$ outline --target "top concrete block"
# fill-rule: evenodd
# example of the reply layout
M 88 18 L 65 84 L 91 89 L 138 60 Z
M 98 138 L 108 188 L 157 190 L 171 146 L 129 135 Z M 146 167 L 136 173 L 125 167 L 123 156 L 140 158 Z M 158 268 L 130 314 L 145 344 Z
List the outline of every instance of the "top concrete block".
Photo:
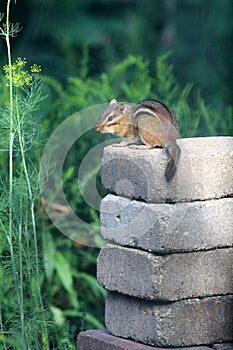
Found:
M 164 175 L 165 168 L 167 161 L 167 156 L 165 150 L 158 149 L 146 150 L 135 149 L 128 147 L 119 147 L 109 146 L 105 148 L 102 160 L 102 182 L 105 188 L 116 194 L 130 198 L 141 199 L 151 203 L 181 202 L 219 198 L 233 196 L 233 137 L 207 137 L 205 138 L 193 138 L 181 139 L 177 142 L 181 149 L 181 155 L 177 173 L 169 184 L 166 183 Z

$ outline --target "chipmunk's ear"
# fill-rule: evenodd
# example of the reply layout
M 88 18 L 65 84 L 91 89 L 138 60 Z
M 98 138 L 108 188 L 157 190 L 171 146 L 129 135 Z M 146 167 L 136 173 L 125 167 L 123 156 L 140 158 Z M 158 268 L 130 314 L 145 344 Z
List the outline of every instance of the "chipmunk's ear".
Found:
M 125 107 L 123 102 L 122 101 L 119 105 L 119 109 L 121 114 L 123 114 Z
M 116 104 L 117 103 L 116 99 L 112 99 L 109 104 L 109 105 Z

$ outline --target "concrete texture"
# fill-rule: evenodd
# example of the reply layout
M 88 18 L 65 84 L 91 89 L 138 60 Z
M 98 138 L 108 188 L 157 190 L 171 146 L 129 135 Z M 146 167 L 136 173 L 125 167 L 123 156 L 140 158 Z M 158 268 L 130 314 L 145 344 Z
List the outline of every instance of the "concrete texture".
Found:
M 205 344 L 210 344 L 233 341 L 233 312 L 233 296 L 228 296 L 210 297 L 198 299 L 197 298 L 174 302 L 175 303 L 164 303 L 160 304 L 130 297 L 115 293 L 110 293 L 106 299 L 106 309 L 105 320 L 108 331 L 112 334 L 119 337 L 128 338 L 141 342 L 145 344 L 166 347 L 170 346 L 174 347 L 191 346 Z
M 206 250 L 214 248 L 233 246 L 233 198 L 225 198 L 214 200 L 198 201 L 187 203 L 163 204 L 152 204 L 113 195 L 108 195 L 102 200 L 100 212 L 101 228 L 101 233 L 104 239 L 114 242 L 118 244 L 142 249 L 148 251 L 162 253 L 180 252 L 202 250 Z
M 171 182 L 167 184 L 164 177 L 164 172 L 167 161 L 166 151 L 159 149 L 145 150 L 133 149 L 129 147 L 119 147 L 109 146 L 105 148 L 102 161 L 102 182 L 105 188 L 116 194 L 131 198 L 142 199 L 148 202 L 158 203 L 171 202 L 178 202 L 209 199 L 225 197 L 233 195 L 233 137 L 207 137 L 201 138 L 179 139 L 178 143 L 181 149 L 181 155 L 177 173 Z
M 78 340 L 78 350 L 161 350 L 161 348 L 148 346 L 134 342 L 130 340 L 127 340 L 115 337 L 104 330 L 91 330 L 79 333 Z M 211 348 L 206 346 L 194 346 L 196 347 L 180 348 L 176 348 L 173 350 L 211 350 Z M 172 350 L 169 348 L 163 348 L 163 350 Z
M 150 300 L 173 301 L 188 298 L 217 295 L 233 294 L 233 248 L 221 249 L 208 251 L 174 254 L 160 256 L 136 249 L 127 248 L 111 244 L 107 244 L 100 252 L 98 259 L 97 270 L 97 279 L 101 286 L 108 290 L 117 292 L 136 297 Z

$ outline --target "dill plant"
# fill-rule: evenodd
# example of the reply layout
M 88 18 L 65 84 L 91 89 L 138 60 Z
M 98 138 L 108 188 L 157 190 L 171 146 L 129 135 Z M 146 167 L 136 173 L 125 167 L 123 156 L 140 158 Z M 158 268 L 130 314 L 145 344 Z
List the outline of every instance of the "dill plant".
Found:
M 38 239 L 35 216 L 35 204 L 39 191 L 37 177 L 38 173 L 29 150 L 39 142 L 41 131 L 38 119 L 40 102 L 44 99 L 41 81 L 38 74 L 42 68 L 34 63 L 28 70 L 26 59 L 19 58 L 12 63 L 10 37 L 15 36 L 19 29 L 18 25 L 11 25 L 9 21 L 10 0 L 7 1 L 6 22 L 0 29 L 0 33 L 6 41 L 8 63 L 3 68 L 5 80 L 8 90 L 8 97 L 0 111 L 0 124 L 1 138 L 0 151 L 8 153 L 8 169 L 3 171 L 0 179 L 1 193 L 0 216 L 0 337 L 1 349 L 49 349 L 49 340 L 47 320 L 47 314 L 44 308 L 40 285 L 42 277 L 38 247 Z

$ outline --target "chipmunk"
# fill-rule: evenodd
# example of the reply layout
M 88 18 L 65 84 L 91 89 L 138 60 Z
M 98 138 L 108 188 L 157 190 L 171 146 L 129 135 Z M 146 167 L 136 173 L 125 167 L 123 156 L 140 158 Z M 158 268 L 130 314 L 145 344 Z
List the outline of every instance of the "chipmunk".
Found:
M 109 104 L 108 108 L 103 112 L 99 118 L 96 130 L 102 133 L 110 133 L 121 137 L 124 139 L 119 143 L 114 146 L 123 146 L 134 145 L 129 147 L 144 149 L 151 149 L 155 147 L 165 148 L 168 154 L 169 158 L 165 171 L 165 178 L 168 183 L 171 180 L 175 174 L 180 156 L 180 149 L 176 142 L 176 139 L 178 135 L 178 123 L 174 114 L 164 103 L 151 99 L 144 100 L 135 105 L 118 102 L 114 99 Z

